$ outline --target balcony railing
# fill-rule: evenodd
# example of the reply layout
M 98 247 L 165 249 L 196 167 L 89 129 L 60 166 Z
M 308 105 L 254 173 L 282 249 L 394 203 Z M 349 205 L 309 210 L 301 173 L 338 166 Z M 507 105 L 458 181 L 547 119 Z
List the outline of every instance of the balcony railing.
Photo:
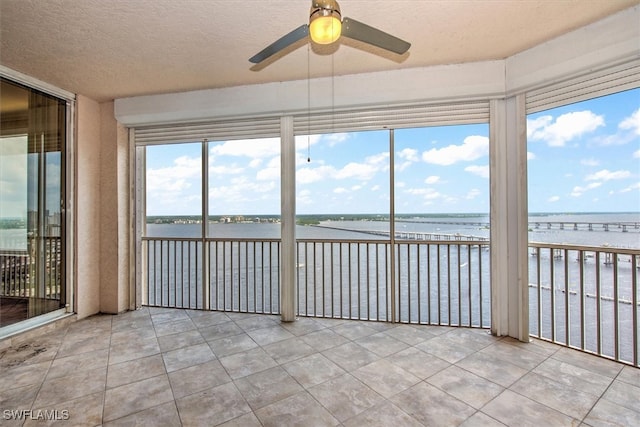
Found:
M 9 297 L 35 297 L 56 300 L 61 298 L 62 267 L 61 260 L 61 238 L 48 236 L 44 238 L 29 240 L 31 250 L 0 250 L 0 296 Z M 39 252 L 43 254 L 39 257 L 34 254 Z M 39 275 L 43 277 L 39 280 L 34 279 Z M 38 252 L 38 243 L 42 245 Z
M 349 240 L 305 239 L 297 241 L 297 265 L 298 315 L 305 316 L 404 322 L 408 323 L 490 328 L 490 259 L 489 242 L 465 240 L 395 240 L 392 254 L 390 240 Z M 640 250 L 586 247 L 531 243 L 529 264 L 530 327 L 532 336 L 638 366 L 638 283 Z M 154 306 L 275 314 L 279 313 L 280 239 L 243 239 L 143 238 L 143 270 L 144 304 Z
M 634 249 L 530 243 L 529 280 L 530 320 L 530 334 L 535 337 L 639 366 L 639 342 L 638 319 L 640 308 L 638 296 L 638 283 L 640 275 L 640 250 Z

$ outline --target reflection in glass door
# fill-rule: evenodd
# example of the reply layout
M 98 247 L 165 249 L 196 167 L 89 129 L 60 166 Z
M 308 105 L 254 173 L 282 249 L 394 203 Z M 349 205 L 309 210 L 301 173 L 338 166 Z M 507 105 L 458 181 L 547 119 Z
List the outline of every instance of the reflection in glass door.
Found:
M 62 308 L 65 304 L 64 255 L 64 195 L 66 120 L 66 102 L 7 80 L 1 79 L 0 85 L 0 328 Z

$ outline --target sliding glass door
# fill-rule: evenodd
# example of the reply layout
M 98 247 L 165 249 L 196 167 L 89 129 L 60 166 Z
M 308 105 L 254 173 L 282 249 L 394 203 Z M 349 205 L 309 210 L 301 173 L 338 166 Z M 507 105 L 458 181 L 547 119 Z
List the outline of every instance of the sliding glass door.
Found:
M 65 184 L 66 101 L 56 98 L 5 79 L 0 79 L 0 86 L 0 328 L 65 307 L 65 279 L 64 264 L 65 245 L 64 214 Z

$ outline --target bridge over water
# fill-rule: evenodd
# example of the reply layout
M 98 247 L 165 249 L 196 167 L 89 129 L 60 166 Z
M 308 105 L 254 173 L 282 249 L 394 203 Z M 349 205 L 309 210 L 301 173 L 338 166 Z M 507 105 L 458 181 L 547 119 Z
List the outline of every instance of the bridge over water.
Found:
M 551 229 L 583 231 L 618 231 L 622 232 L 635 231 L 640 231 L 640 222 L 627 221 L 619 222 L 597 222 L 583 221 L 579 222 L 571 221 L 529 221 L 529 229 Z M 460 225 L 464 226 L 489 227 L 491 223 L 485 222 L 446 221 L 420 221 L 420 223 L 428 224 L 449 225 Z M 415 220 L 397 219 L 396 222 L 416 222 Z
M 469 235 L 465 235 L 458 233 L 452 234 L 420 232 L 395 231 L 395 239 L 406 240 L 421 240 L 460 241 L 470 241 L 489 242 L 489 238 L 480 236 Z M 387 230 L 375 230 L 355 229 L 320 225 L 319 228 L 325 228 L 343 231 L 355 232 L 359 233 L 389 237 L 391 232 Z

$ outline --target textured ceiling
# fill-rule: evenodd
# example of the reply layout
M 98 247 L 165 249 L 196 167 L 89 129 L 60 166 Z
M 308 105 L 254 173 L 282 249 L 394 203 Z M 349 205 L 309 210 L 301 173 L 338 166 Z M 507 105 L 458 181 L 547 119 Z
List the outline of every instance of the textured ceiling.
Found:
M 504 58 L 562 34 L 637 4 L 639 0 L 341 0 L 342 14 L 395 35 L 412 43 L 408 53 L 400 57 L 344 38 L 337 44 L 319 49 L 306 43 L 298 43 L 274 61 L 254 66 L 247 59 L 270 43 L 307 21 L 311 1 L 304 0 L 0 0 L 0 64 L 62 88 L 101 101 L 130 96 L 223 87 L 328 76 Z

